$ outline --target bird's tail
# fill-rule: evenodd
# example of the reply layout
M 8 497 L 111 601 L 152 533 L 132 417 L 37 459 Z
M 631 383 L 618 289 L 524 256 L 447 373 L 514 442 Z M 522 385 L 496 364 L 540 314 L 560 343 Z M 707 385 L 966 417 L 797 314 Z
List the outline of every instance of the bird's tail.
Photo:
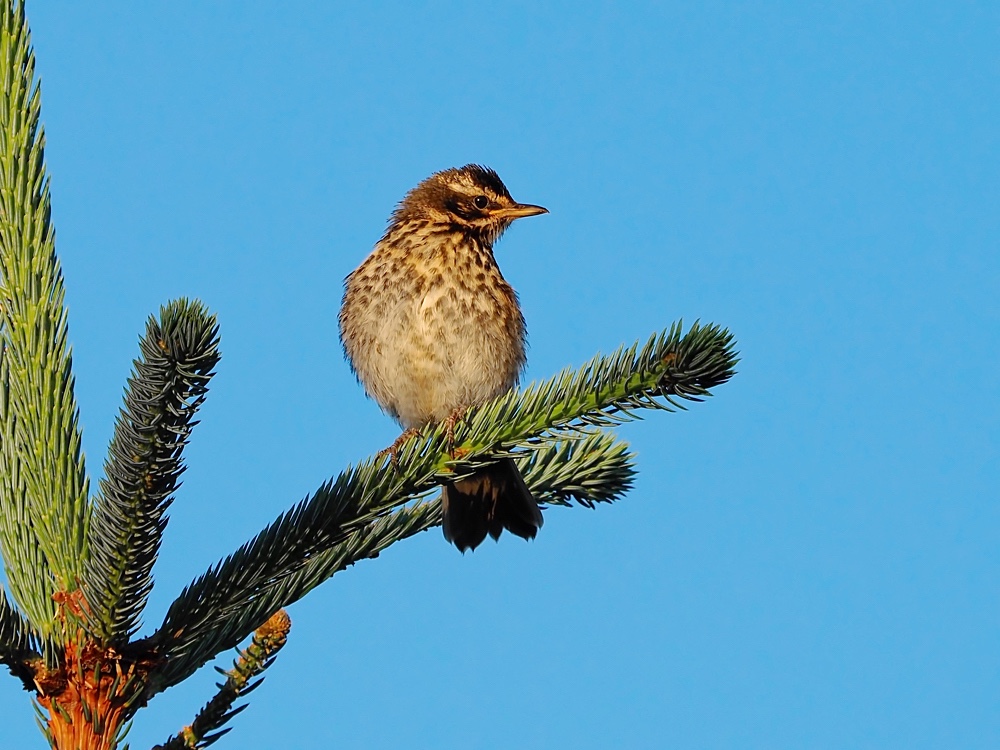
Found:
M 488 533 L 497 540 L 504 528 L 523 539 L 532 539 L 543 523 L 541 510 L 528 489 L 513 460 L 507 457 L 465 479 L 442 485 L 443 530 L 445 538 L 456 545 L 461 552 L 476 548 Z

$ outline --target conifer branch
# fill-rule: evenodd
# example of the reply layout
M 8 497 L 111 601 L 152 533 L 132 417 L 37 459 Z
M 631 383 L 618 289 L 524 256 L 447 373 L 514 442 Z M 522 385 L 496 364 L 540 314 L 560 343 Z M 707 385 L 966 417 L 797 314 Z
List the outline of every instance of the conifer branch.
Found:
M 635 473 L 634 455 L 630 453 L 628 444 L 615 438 L 613 434 L 605 431 L 585 432 L 579 439 L 545 444 L 543 448 L 523 454 L 519 466 L 522 476 L 530 478 L 531 492 L 540 503 L 568 506 L 576 503 L 592 509 L 598 503 L 613 502 L 630 490 Z
M 285 645 L 292 622 L 283 608 L 277 612 L 255 631 L 250 646 L 241 652 L 231 671 L 218 670 L 227 677 L 225 682 L 217 685 L 219 692 L 199 713 L 191 724 L 162 745 L 155 746 L 152 750 L 193 750 L 208 747 L 229 732 L 231 728 L 219 729 L 233 717 L 246 708 L 248 703 L 233 709 L 233 705 L 239 697 L 247 695 L 261 684 L 263 678 L 253 680 L 272 664 L 279 650 Z
M 34 627 L 43 634 L 54 631 L 56 616 L 53 594 L 74 589 L 83 569 L 88 509 L 88 493 L 73 385 L 62 274 L 55 252 L 48 178 L 44 166 L 44 131 L 40 124 L 40 90 L 34 79 L 36 65 L 22 3 L 4 2 L 0 14 L 0 75 L 5 89 L 0 105 L 0 538 L 11 594 Z
M 588 427 L 615 424 L 637 417 L 641 408 L 684 408 L 679 400 L 700 401 L 709 394 L 708 389 L 729 380 L 737 362 L 731 334 L 719 327 L 694 325 L 684 337 L 678 324 L 653 338 L 640 351 L 638 344 L 608 357 L 597 357 L 576 373 L 566 371 L 543 383 L 502 397 L 471 412 L 454 430 L 455 451 L 449 451 L 443 426 L 430 427 L 401 447 L 395 468 L 384 458 L 370 459 L 325 484 L 313 496 L 279 517 L 271 526 L 191 584 L 171 606 L 162 626 L 149 640 L 167 663 L 150 689 L 156 692 L 180 681 L 237 638 L 241 639 L 265 606 L 268 612 L 287 604 L 340 569 L 397 541 L 440 522 L 431 503 L 398 510 L 442 482 L 468 475 L 499 457 L 546 449 L 566 439 L 588 439 Z M 531 461 L 525 467 L 547 473 L 551 495 L 563 504 L 576 493 L 559 484 L 553 458 Z M 592 458 L 589 453 L 561 447 L 569 468 L 562 479 L 586 489 L 587 485 L 572 480 Z M 630 474 L 619 468 L 604 471 L 606 478 L 630 479 Z M 603 499 L 599 492 L 592 495 L 582 494 L 584 504 Z M 622 492 L 609 481 L 607 498 Z M 534 492 L 533 471 L 524 478 Z
M 182 451 L 195 424 L 194 417 L 207 392 L 208 383 L 219 360 L 217 322 L 200 302 L 181 299 L 161 308 L 159 320 L 150 316 L 126 390 L 124 407 L 120 412 L 90 526 L 90 552 L 85 571 L 85 593 L 93 616 L 87 624 L 103 643 L 121 646 L 138 627 L 140 616 L 152 586 L 152 569 L 167 522 L 166 513 L 184 470 Z
M 32 649 L 31 626 L 17 611 L 7 599 L 4 590 L 0 586 L 0 663 L 8 663 L 8 659 L 23 653 Z
M 369 524 L 349 531 L 338 544 L 317 552 L 298 566 L 278 577 L 257 584 L 253 577 L 243 581 L 226 580 L 232 588 L 212 591 L 200 584 L 213 580 L 211 576 L 204 577 L 191 587 L 205 597 L 196 602 L 198 610 L 186 618 L 187 624 L 170 631 L 162 629 L 150 639 L 165 661 L 164 666 L 152 676 L 148 690 L 150 696 L 184 680 L 217 655 L 243 640 L 279 601 L 293 602 L 335 573 L 363 559 L 375 557 L 389 545 L 440 523 L 440 504 L 418 503 L 411 507 L 404 507 Z
M 639 417 L 642 409 L 682 409 L 734 375 L 733 336 L 720 327 L 695 325 L 683 336 L 681 323 L 634 346 L 471 410 L 452 432 L 432 425 L 403 446 L 392 463 L 380 455 L 348 468 L 189 585 L 170 607 L 161 626 L 150 638 L 131 643 L 152 585 L 152 572 L 172 499 L 184 470 L 182 454 L 219 357 L 217 323 L 201 303 L 178 300 L 161 309 L 159 320 L 150 319 L 126 390 L 99 493 L 90 507 L 72 373 L 63 278 L 56 254 L 35 61 L 22 0 L 3 0 L 0 10 L 0 77 L 4 87 L 0 110 L 0 546 L 12 600 L 0 586 L 0 659 L 36 696 L 41 728 L 52 747 L 117 747 L 129 729 L 126 723 L 152 695 L 178 682 L 258 628 L 215 696 L 186 729 L 159 748 L 206 748 L 230 730 L 221 727 L 243 709 L 234 702 L 254 689 L 286 639 L 290 622 L 282 610 L 339 571 L 441 522 L 441 500 L 427 498 L 439 484 L 469 475 L 502 457 L 513 457 L 540 503 L 589 506 L 618 499 L 631 485 L 634 472 L 628 446 L 602 429 Z
M 310 557 L 298 568 L 260 584 L 257 579 L 216 581 L 217 587 L 199 589 L 206 598 L 190 600 L 194 608 L 180 635 L 161 649 L 165 664 L 152 679 L 150 689 L 152 694 L 182 680 L 219 653 L 233 647 L 281 602 L 293 603 L 333 575 L 363 559 L 377 557 L 380 552 L 395 542 L 439 525 L 441 521 L 441 507 L 439 498 L 429 502 L 416 502 L 349 532 L 341 542 Z M 559 443 L 540 446 L 531 463 L 522 460 L 524 478 L 539 502 L 567 503 L 570 497 L 584 504 L 615 500 L 630 487 L 634 471 L 627 445 L 608 433 L 599 433 L 574 441 L 579 447 L 569 450 Z M 573 477 L 572 487 L 560 487 L 556 476 L 547 469 L 560 457 L 568 462 L 566 473 Z
M 28 662 L 35 662 L 39 659 L 30 624 L 21 616 L 7 599 L 2 587 L 0 587 L 0 664 L 6 665 L 12 674 L 22 680 L 26 687 L 31 686 L 32 672 Z

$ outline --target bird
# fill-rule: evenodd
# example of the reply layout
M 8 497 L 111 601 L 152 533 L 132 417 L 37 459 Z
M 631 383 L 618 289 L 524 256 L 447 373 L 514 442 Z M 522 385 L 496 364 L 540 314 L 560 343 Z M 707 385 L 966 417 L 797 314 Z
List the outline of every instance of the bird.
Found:
M 494 245 L 516 219 L 548 213 L 543 206 L 515 202 L 496 172 L 486 166 L 471 164 L 434 173 L 408 192 L 392 213 L 385 232 L 366 259 L 347 277 L 339 319 L 340 340 L 352 371 L 369 396 L 405 430 L 394 446 L 425 425 L 447 421 L 451 428 L 466 410 L 503 394 L 515 387 L 526 364 L 526 326 L 516 293 L 503 276 L 494 256 Z M 523 539 L 533 539 L 543 523 L 541 510 L 511 458 L 506 457 L 466 478 L 442 484 L 443 535 L 462 552 L 473 550 L 489 535 L 498 540 L 504 528 Z

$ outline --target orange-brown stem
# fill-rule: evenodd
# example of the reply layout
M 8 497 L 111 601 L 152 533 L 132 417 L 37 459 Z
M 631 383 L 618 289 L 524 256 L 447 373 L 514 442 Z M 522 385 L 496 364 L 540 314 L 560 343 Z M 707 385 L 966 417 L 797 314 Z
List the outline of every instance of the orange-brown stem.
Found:
M 84 643 L 81 632 L 79 642 L 67 644 L 63 665 L 56 670 L 39 672 L 35 680 L 39 704 L 47 710 L 49 715 L 47 723 L 56 748 L 60 750 L 110 750 L 121 726 L 133 714 L 132 705 L 139 697 L 151 664 L 125 659 L 112 649 L 103 649 L 94 643 Z

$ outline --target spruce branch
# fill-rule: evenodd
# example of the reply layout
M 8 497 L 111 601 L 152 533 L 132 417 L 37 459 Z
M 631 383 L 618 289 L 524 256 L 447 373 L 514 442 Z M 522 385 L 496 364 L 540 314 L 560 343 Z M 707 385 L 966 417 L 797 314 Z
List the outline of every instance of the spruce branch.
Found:
M 200 585 L 213 579 L 210 575 L 202 578 L 192 588 L 205 596 L 195 602 L 198 610 L 185 617 L 187 623 L 172 631 L 161 631 L 150 639 L 165 661 L 163 667 L 152 676 L 148 690 L 150 696 L 182 681 L 218 654 L 243 640 L 279 601 L 292 603 L 335 573 L 362 559 L 376 557 L 388 545 L 440 524 L 440 504 L 417 503 L 411 507 L 405 507 L 345 534 L 340 542 L 316 553 L 277 579 L 253 586 L 252 581 L 233 581 L 231 590 L 211 591 Z M 240 592 L 237 597 L 232 596 L 233 591 Z
M 31 629 L 29 624 L 7 599 L 4 590 L 0 586 L 0 663 L 8 663 L 9 659 L 31 649 L 32 645 L 30 635 Z
M 181 300 L 169 304 L 146 326 L 105 466 L 106 477 L 91 507 L 81 446 L 62 276 L 56 253 L 35 63 L 22 0 L 3 0 L 0 10 L 0 74 L 4 89 L 0 110 L 0 546 L 12 600 L 0 586 L 0 660 L 34 692 L 42 730 L 52 747 L 118 747 L 134 714 L 154 694 L 177 683 L 258 628 L 216 694 L 190 725 L 160 748 L 206 748 L 230 730 L 222 727 L 244 708 L 235 701 L 253 690 L 287 638 L 289 623 L 283 609 L 338 572 L 442 521 L 440 499 L 427 499 L 437 485 L 469 475 L 503 456 L 517 460 L 529 487 L 542 503 L 589 506 L 617 499 L 630 487 L 634 472 L 628 446 L 602 429 L 640 416 L 642 409 L 682 409 L 734 375 L 733 337 L 720 327 L 695 324 L 685 335 L 679 322 L 640 348 L 639 344 L 471 410 L 453 431 L 434 425 L 404 445 L 393 463 L 380 456 L 346 469 L 187 587 L 169 609 L 160 628 L 150 638 L 131 643 L 152 586 L 152 571 L 167 521 L 167 511 L 184 470 L 182 455 L 219 357 L 217 322 L 200 303 Z
M 539 502 L 551 505 L 569 506 L 576 503 L 592 509 L 597 503 L 614 502 L 631 489 L 634 474 L 634 455 L 630 453 L 628 444 L 615 438 L 613 434 L 605 431 L 586 432 L 578 439 L 545 444 L 543 448 L 524 454 L 519 462 L 521 472 L 530 486 L 532 493 Z
M 234 709 L 233 705 L 239 697 L 247 695 L 261 684 L 263 677 L 257 679 L 273 662 L 281 648 L 285 645 L 292 622 L 283 609 L 278 611 L 254 632 L 251 644 L 241 652 L 230 671 L 217 670 L 228 678 L 225 682 L 217 685 L 219 691 L 198 714 L 192 723 L 164 744 L 155 746 L 152 750 L 192 750 L 208 747 L 229 732 L 231 728 L 219 729 L 233 717 L 246 708 L 248 704 L 244 704 Z
M 152 585 L 152 570 L 167 521 L 166 513 L 184 470 L 182 451 L 196 422 L 193 418 L 206 396 L 208 383 L 219 360 L 217 321 L 200 302 L 180 299 L 161 308 L 159 319 L 150 316 L 125 394 L 125 405 L 120 412 L 90 524 L 89 541 L 90 554 L 85 569 L 85 594 L 93 615 L 88 624 L 100 642 L 120 646 L 137 630 L 141 614 Z
M 327 482 L 310 498 L 283 514 L 260 534 L 187 587 L 169 609 L 162 627 L 148 640 L 167 663 L 151 687 L 153 693 L 182 680 L 235 639 L 242 639 L 266 604 L 267 612 L 289 603 L 333 573 L 399 539 L 440 522 L 430 503 L 398 510 L 442 482 L 466 476 L 501 456 L 516 456 L 549 448 L 567 439 L 588 440 L 588 427 L 610 425 L 638 417 L 640 408 L 682 409 L 681 400 L 699 401 L 732 376 L 736 360 L 731 333 L 718 327 L 695 325 L 682 337 L 680 323 L 653 337 L 641 350 L 637 344 L 607 357 L 598 356 L 576 373 L 568 370 L 543 383 L 507 395 L 472 411 L 453 430 L 454 450 L 450 450 L 444 426 L 432 426 L 402 446 L 393 467 L 383 457 L 370 459 Z M 574 472 L 593 458 L 586 452 L 563 447 L 563 454 L 574 470 L 561 478 L 570 486 L 561 486 L 551 458 L 526 463 L 550 482 L 548 490 L 554 501 L 564 503 L 580 489 L 583 504 L 618 495 L 620 487 L 603 495 L 574 480 Z M 606 478 L 630 479 L 631 474 L 603 463 Z M 533 491 L 534 475 L 525 477 Z M 622 448 L 618 462 L 627 456 Z
M 73 385 L 62 274 L 55 252 L 48 178 L 44 164 L 44 131 L 40 124 L 40 87 L 35 81 L 35 60 L 22 4 L 6 1 L 0 10 L 0 75 L 5 90 L 0 105 L 0 538 L 11 594 L 34 627 L 44 635 L 54 631 L 57 622 L 53 594 L 74 589 L 82 571 L 88 510 L 88 493 Z
M 238 644 L 280 602 L 294 602 L 336 573 L 363 559 L 377 557 L 380 552 L 395 542 L 439 525 L 441 521 L 441 505 L 438 497 L 430 502 L 414 502 L 348 533 L 342 541 L 308 558 L 299 568 L 270 580 L 256 589 L 247 587 L 252 580 L 219 582 L 216 587 L 199 589 L 205 598 L 190 601 L 194 609 L 179 636 L 161 650 L 166 665 L 154 675 L 150 688 L 152 694 L 181 681 L 217 654 Z M 581 440 L 570 438 L 578 447 L 571 449 L 560 443 L 541 445 L 532 462 L 522 461 L 525 480 L 540 502 L 567 502 L 571 497 L 584 504 L 617 499 L 630 487 L 634 472 L 627 444 L 606 433 L 597 433 Z M 560 487 L 557 476 L 548 471 L 558 456 L 567 461 L 566 473 L 573 477 L 573 487 Z M 233 571 L 241 560 L 237 555 Z
M 668 329 L 651 337 L 641 349 L 638 342 L 630 347 L 622 347 L 610 356 L 598 355 L 577 371 L 567 369 L 546 381 L 532 385 L 520 392 L 512 392 L 470 412 L 463 434 L 455 431 L 455 442 L 463 441 L 471 456 L 494 450 L 493 446 L 513 446 L 520 442 L 540 439 L 555 432 L 572 431 L 584 426 L 611 426 L 639 418 L 639 410 L 651 408 L 668 411 L 687 410 L 682 401 L 700 402 L 710 395 L 710 389 L 727 382 L 735 373 L 738 357 L 733 348 L 735 340 L 729 331 L 713 324 L 703 325 L 697 322 L 682 336 L 683 323 L 679 321 Z
M 0 664 L 7 666 L 11 673 L 22 681 L 27 689 L 31 689 L 33 674 L 32 664 L 37 663 L 40 657 L 36 650 L 36 641 L 30 625 L 20 614 L 7 599 L 4 590 L 0 586 Z

